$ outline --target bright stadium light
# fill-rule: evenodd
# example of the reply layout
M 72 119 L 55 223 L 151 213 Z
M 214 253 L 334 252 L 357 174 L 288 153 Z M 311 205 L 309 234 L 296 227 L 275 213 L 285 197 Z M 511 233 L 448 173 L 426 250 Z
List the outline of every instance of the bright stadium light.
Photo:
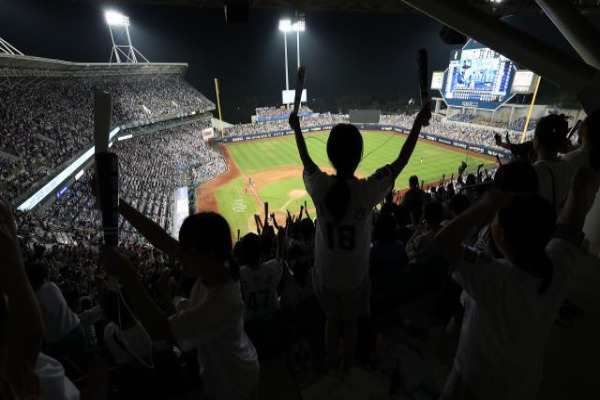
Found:
M 279 31 L 284 32 L 284 42 L 285 64 L 286 87 L 286 90 L 289 90 L 289 79 L 288 66 L 287 43 L 287 32 L 290 32 L 292 29 L 292 24 L 290 19 L 283 19 L 279 21 Z
M 284 19 L 279 21 L 279 30 L 285 33 L 292 31 L 292 23 L 290 19 Z
M 129 17 L 123 15 L 117 12 L 111 11 L 106 11 L 105 14 L 105 18 L 108 25 L 115 26 L 119 26 L 128 27 L 130 23 L 129 22 Z
M 292 30 L 298 32 L 304 32 L 305 30 L 305 21 L 302 19 L 292 25 Z
M 305 18 L 304 13 L 298 13 L 297 16 L 297 21 L 293 24 L 292 29 L 296 32 L 297 46 L 297 64 L 299 70 L 301 64 L 300 61 L 300 32 L 304 32 L 306 28 Z
M 138 63 L 138 59 L 148 62 L 148 61 L 132 44 L 129 31 L 130 21 L 129 17 L 114 11 L 106 11 L 104 15 L 107 24 L 109 28 L 112 45 L 112 49 L 110 59 L 110 63 Z

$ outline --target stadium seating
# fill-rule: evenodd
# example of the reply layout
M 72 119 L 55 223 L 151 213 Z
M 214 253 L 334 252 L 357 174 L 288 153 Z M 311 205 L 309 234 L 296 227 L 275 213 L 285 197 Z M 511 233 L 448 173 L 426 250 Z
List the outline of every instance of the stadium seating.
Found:
M 172 221 L 171 211 L 174 190 L 181 181 L 180 175 L 193 168 L 194 180 L 197 184 L 208 180 L 224 172 L 227 167 L 222 156 L 206 144 L 199 132 L 206 127 L 207 122 L 198 122 L 149 134 L 143 134 L 128 140 L 118 141 L 111 149 L 119 155 L 120 171 L 120 195 L 135 207 L 158 223 L 170 233 Z M 89 187 L 92 172 L 88 171 L 75 184 L 46 211 L 46 216 L 56 224 L 65 224 L 98 232 L 100 227 L 99 217 Z M 140 238 L 128 223 L 121 221 L 124 242 L 137 243 Z
M 0 150 L 19 161 L 3 161 L 3 170 L 1 178 L 5 185 L 8 200 L 15 200 L 32 191 L 35 186 L 54 173 L 58 167 L 65 165 L 81 151 L 91 145 L 93 136 L 92 103 L 92 89 L 101 89 L 113 94 L 113 124 L 139 123 L 192 110 L 201 113 L 214 108 L 214 104 L 185 82 L 180 75 L 170 74 L 91 78 L 52 78 L 30 85 L 18 85 L 11 89 L 0 87 L 0 119 L 2 123 L 0 127 Z

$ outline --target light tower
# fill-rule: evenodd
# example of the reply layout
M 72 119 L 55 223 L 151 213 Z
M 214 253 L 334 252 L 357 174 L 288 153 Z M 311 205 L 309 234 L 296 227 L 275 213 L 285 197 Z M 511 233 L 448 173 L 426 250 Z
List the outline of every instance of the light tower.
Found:
M 297 46 L 297 61 L 298 69 L 300 66 L 300 50 L 299 33 L 305 31 L 305 23 L 304 14 L 300 13 L 298 16 L 297 21 L 293 23 L 290 19 L 283 19 L 279 21 L 279 30 L 284 33 L 284 41 L 285 61 L 286 83 L 286 90 L 289 90 L 288 58 L 287 47 L 287 33 L 295 31 L 296 32 Z
M 128 27 L 130 24 L 129 17 L 113 11 L 107 11 L 105 14 L 105 19 L 109 27 L 112 44 L 111 56 L 109 62 L 124 63 L 138 63 L 138 57 L 140 62 L 150 62 L 132 45 Z
M 297 20 L 292 26 L 292 30 L 296 31 L 297 47 L 297 64 L 299 70 L 301 64 L 300 61 L 300 43 L 299 38 L 300 32 L 304 32 L 305 30 L 305 20 L 304 13 L 299 13 L 297 19 Z
M 1 38 L 0 39 L 0 54 L 14 55 L 18 55 L 22 56 L 25 55 L 9 43 Z
M 289 90 L 289 82 L 288 65 L 287 42 L 287 33 L 291 31 L 292 31 L 292 25 L 291 20 L 287 19 L 284 19 L 279 21 L 279 30 L 283 32 L 284 34 L 284 40 L 285 62 L 285 66 L 286 86 L 286 90 Z

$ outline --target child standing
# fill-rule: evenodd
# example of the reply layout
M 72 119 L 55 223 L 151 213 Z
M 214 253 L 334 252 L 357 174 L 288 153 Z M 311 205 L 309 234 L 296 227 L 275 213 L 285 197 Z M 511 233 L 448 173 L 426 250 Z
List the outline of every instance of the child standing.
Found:
M 428 123 L 431 116 L 430 103 L 426 102 L 416 118 L 411 131 L 397 158 L 392 164 L 384 166 L 367 179 L 357 179 L 354 174 L 361 160 L 363 151 L 363 141 L 359 130 L 352 124 L 337 124 L 331 131 L 327 144 L 327 154 L 336 171 L 336 175 L 326 175 L 311 159 L 302 133 L 298 116 L 292 112 L 289 122 L 294 131 L 299 152 L 304 168 L 303 176 L 306 188 L 316 207 L 317 221 L 315 248 L 314 286 L 319 302 L 327 317 L 325 340 L 332 368 L 337 369 L 341 365 L 342 371 L 349 372 L 356 344 L 356 325 L 358 316 L 369 316 L 370 284 L 368 273 L 373 209 L 392 189 L 396 178 L 408 162 L 416 144 L 421 127 Z M 343 357 L 341 361 L 338 348 L 341 337 L 343 345 Z

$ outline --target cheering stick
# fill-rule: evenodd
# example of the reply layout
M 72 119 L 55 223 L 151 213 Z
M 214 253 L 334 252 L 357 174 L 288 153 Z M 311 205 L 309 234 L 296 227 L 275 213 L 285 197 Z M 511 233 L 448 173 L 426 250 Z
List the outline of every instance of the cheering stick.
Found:
M 296 85 L 295 92 L 295 96 L 293 109 L 293 113 L 297 115 L 300 106 L 303 89 L 306 75 L 306 67 L 300 66 L 298 70 Z
M 119 203 L 118 194 L 119 181 L 118 168 L 118 158 L 116 154 L 108 152 L 109 137 L 109 133 L 111 121 L 112 101 L 110 94 L 100 91 L 94 91 L 94 122 L 96 174 L 98 187 L 98 196 L 102 217 L 102 222 L 104 239 L 104 243 L 110 246 L 114 246 L 118 245 L 118 207 Z
M 428 55 L 426 49 L 420 49 L 417 53 L 417 58 L 416 63 L 418 75 L 421 101 L 421 108 L 429 99 L 428 74 Z M 429 122 L 423 125 L 428 126 Z

